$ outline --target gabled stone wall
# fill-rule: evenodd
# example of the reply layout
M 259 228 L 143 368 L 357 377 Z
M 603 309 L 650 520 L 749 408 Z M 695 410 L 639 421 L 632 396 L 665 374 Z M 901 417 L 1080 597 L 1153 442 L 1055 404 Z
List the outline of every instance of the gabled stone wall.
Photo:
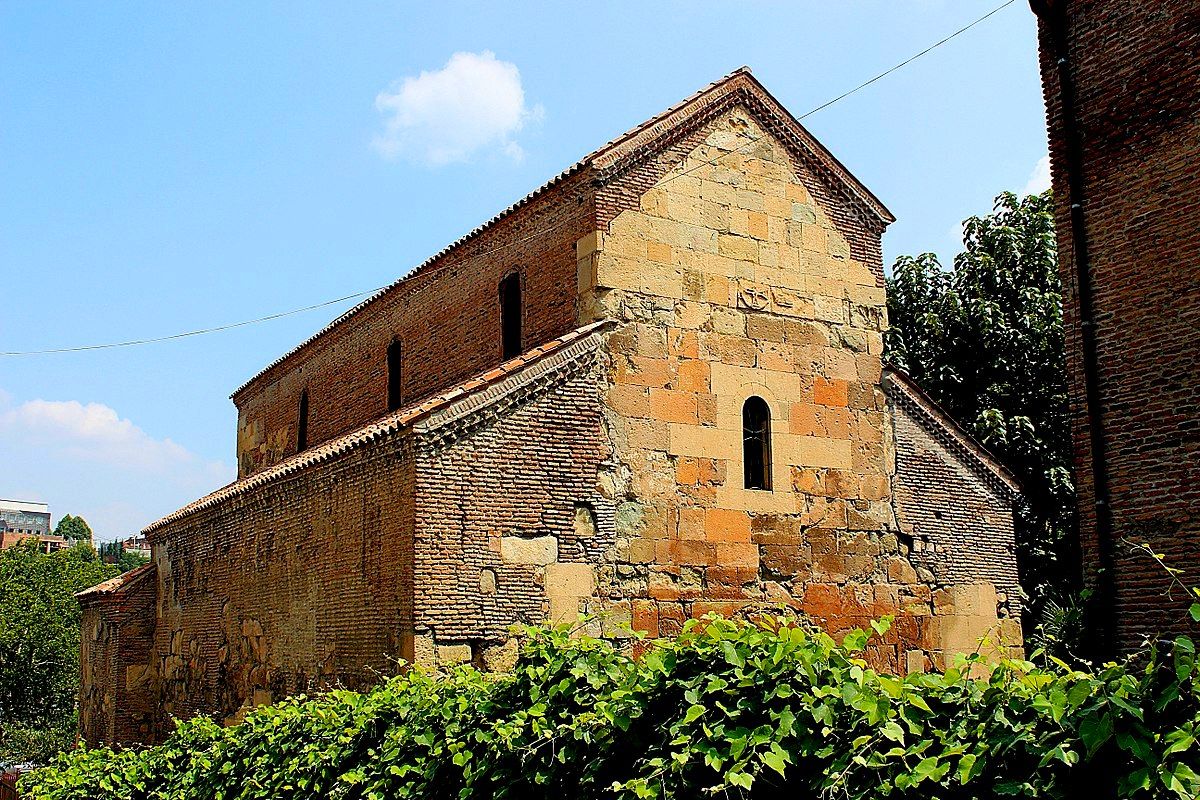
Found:
M 884 614 L 899 614 L 895 630 L 874 655 L 879 665 L 898 671 L 924 667 L 926 654 L 939 652 L 932 583 L 917 578 L 910 543 L 893 514 L 894 438 L 881 378 L 882 333 L 886 325 L 886 300 L 876 271 L 853 254 L 879 252 L 860 243 L 879 234 L 865 225 L 853 233 L 861 245 L 851 248 L 843 226 L 854 214 L 832 203 L 828 192 L 747 109 L 736 109 L 714 120 L 693 150 L 642 194 L 638 206 L 616 214 L 606 232 L 590 235 L 577 243 L 582 314 L 621 321 L 608 339 L 612 362 L 604 397 L 606 425 L 617 459 L 602 477 L 601 488 L 617 507 L 617 547 L 611 582 L 597 592 L 630 599 L 633 626 L 656 635 L 676 632 L 686 618 L 778 602 L 802 609 L 836 631 Z M 749 396 L 763 397 L 771 409 L 772 491 L 743 488 L 742 406 Z

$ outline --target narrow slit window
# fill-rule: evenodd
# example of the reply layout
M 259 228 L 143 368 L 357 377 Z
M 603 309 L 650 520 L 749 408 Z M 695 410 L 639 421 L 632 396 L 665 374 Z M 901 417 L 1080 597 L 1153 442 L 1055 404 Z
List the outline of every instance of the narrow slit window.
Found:
M 402 404 L 402 343 L 398 340 L 392 340 L 387 349 L 387 406 L 389 411 L 398 410 Z
M 300 396 L 298 408 L 297 439 L 297 452 L 307 449 L 308 427 L 309 398 L 307 389 L 304 389 Z
M 522 353 L 522 300 L 519 273 L 512 273 L 501 282 L 499 291 L 501 311 L 502 357 L 507 360 Z
M 753 396 L 745 401 L 743 408 L 743 441 L 744 487 L 749 490 L 771 490 L 770 411 L 769 406 L 761 397 Z

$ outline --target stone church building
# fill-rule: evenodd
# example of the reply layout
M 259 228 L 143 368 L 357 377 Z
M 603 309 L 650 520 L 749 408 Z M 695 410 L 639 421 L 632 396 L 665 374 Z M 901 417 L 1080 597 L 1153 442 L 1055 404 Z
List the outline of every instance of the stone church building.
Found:
M 908 378 L 880 362 L 886 316 L 880 236 L 894 217 L 743 68 L 609 143 L 275 360 L 231 396 L 238 409 L 237 481 L 148 526 L 151 563 L 83 593 L 81 729 L 89 742 L 156 741 L 170 731 L 170 717 L 205 713 L 234 722 L 251 706 L 331 684 L 364 687 L 405 660 L 429 666 L 463 661 L 501 670 L 515 658 L 513 624 L 590 616 L 593 632 L 613 638 L 672 635 L 691 617 L 786 603 L 836 632 L 894 613 L 895 625 L 869 652 L 877 666 L 899 673 L 925 669 L 990 637 L 991 646 L 1020 647 L 1019 596 L 1011 514 L 1018 489 L 1011 475 L 929 401 Z

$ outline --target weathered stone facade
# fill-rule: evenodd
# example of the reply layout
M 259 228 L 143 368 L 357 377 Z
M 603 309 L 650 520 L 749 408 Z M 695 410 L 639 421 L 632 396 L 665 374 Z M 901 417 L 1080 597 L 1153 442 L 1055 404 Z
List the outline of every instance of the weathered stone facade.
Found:
M 1031 4 L 1039 16 L 1041 67 L 1046 103 L 1064 309 L 1082 549 L 1086 580 L 1096 602 L 1093 637 L 1106 657 L 1137 647 L 1146 635 L 1171 636 L 1193 630 L 1186 610 L 1191 600 L 1150 556 L 1131 547 L 1145 543 L 1167 560 L 1188 586 L 1200 585 L 1200 354 L 1195 342 L 1200 300 L 1200 227 L 1195 220 L 1200 201 L 1200 6 L 1193 0 L 1129 3 L 1112 0 L 1035 0 Z
M 353 311 L 238 391 L 240 480 L 150 526 L 155 596 L 152 644 L 126 647 L 118 631 L 96 639 L 95 657 L 121 650 L 115 668 L 86 667 L 83 731 L 88 740 L 122 740 L 160 736 L 170 716 L 212 712 L 232 721 L 250 706 L 315 686 L 367 684 L 405 659 L 431 665 L 466 661 L 501 670 L 515 657 L 512 624 L 593 615 L 593 631 L 620 640 L 634 630 L 669 636 L 689 618 L 768 605 L 790 605 L 837 631 L 892 613 L 897 623 L 870 655 L 879 666 L 898 672 L 926 669 L 990 636 L 990 647 L 1020 647 L 1011 514 L 1016 488 L 1010 476 L 898 374 L 885 379 L 880 355 L 886 318 L 878 240 L 891 215 L 746 73 L 738 72 L 601 149 L 392 288 Z M 501 364 L 498 282 L 515 270 L 524 285 L 525 353 Z M 764 488 L 748 483 L 743 407 L 752 396 L 766 403 Z M 385 352 L 397 329 L 404 332 L 406 407 L 387 414 Z M 132 673 L 157 712 L 150 730 L 121 704 Z M 313 410 L 309 447 L 297 454 L 295 399 L 304 386 Z M 85 628 L 105 626 L 117 588 L 85 599 Z M 420 332 L 421 320 L 449 320 L 463 313 L 461 333 Z

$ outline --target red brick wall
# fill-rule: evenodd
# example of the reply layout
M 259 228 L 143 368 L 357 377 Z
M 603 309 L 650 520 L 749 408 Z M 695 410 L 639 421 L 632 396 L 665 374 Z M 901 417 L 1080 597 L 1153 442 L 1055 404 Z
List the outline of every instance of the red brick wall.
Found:
M 1194 342 L 1200 322 L 1200 42 L 1200 5 L 1193 0 L 1057 2 L 1052 4 L 1065 12 L 1065 55 L 1075 88 L 1075 111 L 1081 143 L 1080 188 L 1096 324 L 1099 408 L 1088 408 L 1082 343 L 1080 289 L 1068 196 L 1068 139 L 1052 25 L 1046 16 L 1040 22 L 1041 63 L 1047 106 L 1067 332 L 1081 520 L 1081 543 L 1089 580 L 1094 586 L 1104 552 L 1098 532 L 1092 465 L 1097 454 L 1106 462 L 1116 568 L 1114 606 L 1116 644 L 1133 647 L 1144 634 L 1183 630 L 1188 600 L 1178 590 L 1169 598 L 1167 576 L 1156 564 L 1122 544 L 1148 542 L 1195 585 L 1200 583 L 1200 351 Z M 1100 422 L 1104 453 L 1093 452 L 1088 421 Z
M 576 264 L 574 243 L 594 227 L 590 189 L 581 174 L 536 199 L 415 275 L 271 368 L 233 396 L 239 411 L 238 452 L 239 478 L 296 453 L 298 405 L 301 391 L 309 390 L 308 447 L 367 424 L 387 412 L 386 349 L 395 336 L 403 342 L 402 396 L 405 405 L 459 382 L 502 361 L 498 287 L 503 278 L 515 270 L 523 274 L 523 343 L 526 350 L 563 334 L 576 326 Z
M 149 663 L 156 670 L 163 718 L 204 713 L 227 719 L 244 708 L 336 681 L 351 688 L 376 682 L 378 674 L 395 670 L 395 659 L 410 653 L 403 619 L 411 591 L 412 469 L 405 438 L 392 436 L 341 457 L 257 487 L 153 531 L 150 536 L 161 584 L 156 635 Z
M 448 432 L 428 437 L 430 444 L 417 452 L 416 508 L 418 523 L 415 541 L 416 635 L 439 647 L 468 645 L 477 661 L 510 638 L 513 624 L 542 622 L 548 612 L 546 579 L 549 563 L 598 564 L 605 550 L 613 546 L 613 504 L 596 493 L 598 463 L 609 453 L 601 420 L 595 352 L 567 365 L 549 388 L 535 385 L 517 391 L 504 400 L 505 411 L 488 409 L 481 418 L 447 423 Z M 512 557 L 506 548 L 515 540 L 548 546 L 546 564 L 536 558 Z M 577 531 L 576 508 L 588 506 L 599 521 L 595 531 Z
M 81 672 L 80 717 L 80 734 L 88 742 L 122 743 L 152 741 L 158 733 L 157 698 L 152 677 L 144 669 L 154 638 L 157 585 L 153 574 L 148 574 L 117 592 L 83 603 L 80 662 Z
M 917 567 L 919 579 L 935 586 L 971 584 L 986 581 L 994 586 L 1002 615 L 1019 620 L 1021 605 L 1013 522 L 1013 496 L 984 471 L 973 467 L 922 423 L 916 411 L 892 400 L 896 456 L 894 500 L 899 528 L 906 536 L 912 549 L 908 559 Z

